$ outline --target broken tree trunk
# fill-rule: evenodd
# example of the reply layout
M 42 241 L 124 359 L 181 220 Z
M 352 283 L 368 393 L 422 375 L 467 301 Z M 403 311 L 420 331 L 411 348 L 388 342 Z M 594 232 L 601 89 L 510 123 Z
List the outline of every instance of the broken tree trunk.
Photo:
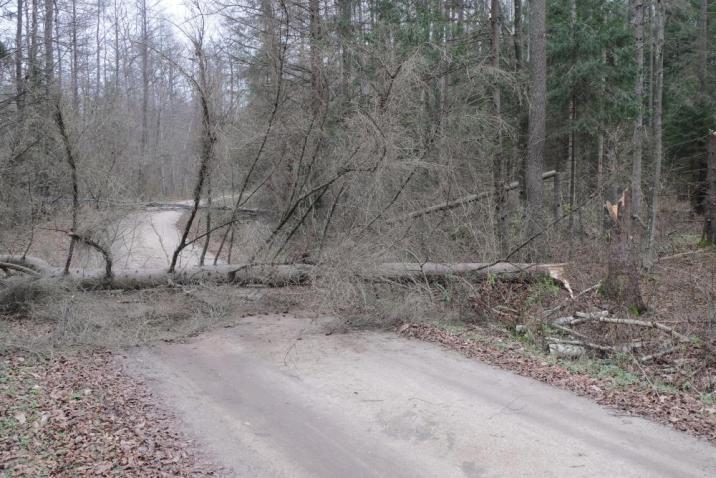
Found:
M 307 284 L 321 276 L 322 271 L 319 267 L 307 264 L 269 265 L 247 265 L 241 266 L 224 264 L 214 266 L 194 267 L 174 271 L 141 269 L 117 271 L 109 278 L 102 270 L 71 270 L 67 278 L 80 287 L 91 289 L 104 288 L 129 290 L 207 282 L 216 283 L 229 283 L 243 286 L 256 285 L 276 287 Z M 356 273 L 352 276 L 367 282 L 391 282 L 448 280 L 457 277 L 464 279 L 481 280 L 491 277 L 510 279 L 522 278 L 529 280 L 541 277 L 550 277 L 563 285 L 564 268 L 562 264 L 465 263 L 448 264 L 434 263 L 417 264 L 409 263 L 385 263 Z M 0 256 L 0 262 L 11 263 L 37 271 L 45 279 L 63 280 L 62 270 L 48 266 L 38 259 L 29 257 L 24 260 L 18 256 Z
M 606 279 L 602 282 L 602 290 L 605 296 L 616 301 L 621 305 L 632 311 L 643 312 L 646 308 L 641 295 L 640 284 L 638 235 L 633 222 L 631 196 L 631 191 L 627 188 L 615 204 L 607 201 L 605 206 L 611 219 L 611 227 L 609 233 L 608 272 Z
M 493 194 L 493 190 L 470 195 L 454 200 L 439 204 L 423 209 L 409 213 L 405 215 L 387 220 L 388 224 L 393 224 L 403 222 L 407 220 L 414 219 L 430 214 L 454 209 L 469 203 L 487 199 Z M 519 188 L 520 184 L 517 180 L 505 185 L 505 191 L 508 192 Z M 546 180 L 551 178 L 558 174 L 553 170 L 544 173 L 541 179 Z

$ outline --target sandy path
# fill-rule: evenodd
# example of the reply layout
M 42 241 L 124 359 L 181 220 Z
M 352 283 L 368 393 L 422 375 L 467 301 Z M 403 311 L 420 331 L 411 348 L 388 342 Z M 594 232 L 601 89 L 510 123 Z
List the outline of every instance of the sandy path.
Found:
M 468 359 L 434 345 L 405 339 L 389 333 L 361 333 L 325 335 L 325 322 L 293 317 L 264 316 L 243 319 L 235 328 L 218 330 L 183 344 L 167 344 L 138 352 L 127 359 L 131 369 L 147 378 L 165 403 L 174 408 L 188 427 L 220 463 L 232 469 L 234 476 L 251 477 L 665 477 L 716 476 L 716 449 L 709 444 L 640 418 L 625 417 L 564 391 Z
M 168 267 L 172 255 L 180 240 L 180 233 L 176 226 L 185 211 L 150 208 L 145 211 L 131 214 L 123 220 L 118 227 L 119 233 L 112 246 L 113 253 L 117 270 L 142 268 L 149 269 L 163 269 Z M 180 256 L 178 267 L 194 266 L 198 264 L 201 252 L 201 242 L 187 247 Z M 207 252 L 206 263 L 210 263 L 214 260 L 212 255 Z

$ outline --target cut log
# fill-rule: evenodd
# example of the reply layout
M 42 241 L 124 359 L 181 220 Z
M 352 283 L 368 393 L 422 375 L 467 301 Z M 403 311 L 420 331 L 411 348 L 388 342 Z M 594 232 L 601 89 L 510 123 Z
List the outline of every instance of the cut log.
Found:
M 492 190 L 480 193 L 473 194 L 460 198 L 423 209 L 401 216 L 387 220 L 387 224 L 393 224 L 420 217 L 430 214 L 454 209 L 469 203 L 487 199 L 493 194 Z M 518 189 L 521 185 L 517 180 L 504 186 L 506 191 Z M 557 175 L 555 170 L 543 173 L 542 177 L 544 181 Z
M 265 265 L 222 265 L 186 268 L 170 273 L 165 270 L 151 270 L 143 269 L 116 271 L 112 278 L 106 277 L 105 271 L 74 269 L 64 278 L 62 269 L 51 267 L 39 259 L 28 257 L 24 259 L 13 256 L 0 257 L 0 261 L 17 264 L 38 271 L 43 277 L 60 280 L 67 279 L 82 288 L 146 289 L 156 287 L 210 282 L 215 283 L 229 283 L 243 286 L 256 285 L 275 287 L 306 284 L 321 276 L 321 268 L 307 264 Z M 438 263 L 414 264 L 410 263 L 384 263 L 355 274 L 355 278 L 368 282 L 391 282 L 448 280 L 455 277 L 482 280 L 488 277 L 497 277 L 507 279 L 549 277 L 563 284 L 564 264 L 464 263 L 446 264 Z

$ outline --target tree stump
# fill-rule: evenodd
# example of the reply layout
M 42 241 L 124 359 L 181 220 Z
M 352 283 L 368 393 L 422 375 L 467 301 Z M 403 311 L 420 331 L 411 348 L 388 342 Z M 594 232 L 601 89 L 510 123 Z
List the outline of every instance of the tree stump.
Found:
M 631 192 L 628 188 L 614 204 L 607 200 L 605 206 L 610 218 L 608 262 L 608 272 L 602 286 L 602 291 L 605 297 L 614 300 L 631 312 L 641 312 L 646 310 L 641 293 L 640 284 L 638 233 L 635 229 L 632 215 Z

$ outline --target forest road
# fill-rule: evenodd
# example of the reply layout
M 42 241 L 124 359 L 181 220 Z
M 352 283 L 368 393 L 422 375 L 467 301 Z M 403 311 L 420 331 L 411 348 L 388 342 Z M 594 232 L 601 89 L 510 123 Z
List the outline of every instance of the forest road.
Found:
M 182 209 L 148 208 L 147 210 L 133 213 L 122 220 L 118 225 L 118 233 L 113 241 L 112 250 L 117 269 L 166 269 L 170 264 L 172 255 L 181 240 L 177 226 L 186 211 Z M 178 270 L 186 266 L 196 266 L 199 262 L 203 241 L 199 241 L 186 247 L 179 256 L 177 266 Z M 213 262 L 214 256 L 207 252 L 205 259 L 207 264 Z
M 364 332 L 328 334 L 333 319 L 271 315 L 242 318 L 235 326 L 204 334 L 185 343 L 165 344 L 133 352 L 125 359 L 129 370 L 141 375 L 217 463 L 224 466 L 232 477 L 472 477 L 716 477 L 716 448 L 707 443 L 640 418 L 627 417 L 565 391 L 488 366 L 432 344 L 402 338 L 392 333 Z

